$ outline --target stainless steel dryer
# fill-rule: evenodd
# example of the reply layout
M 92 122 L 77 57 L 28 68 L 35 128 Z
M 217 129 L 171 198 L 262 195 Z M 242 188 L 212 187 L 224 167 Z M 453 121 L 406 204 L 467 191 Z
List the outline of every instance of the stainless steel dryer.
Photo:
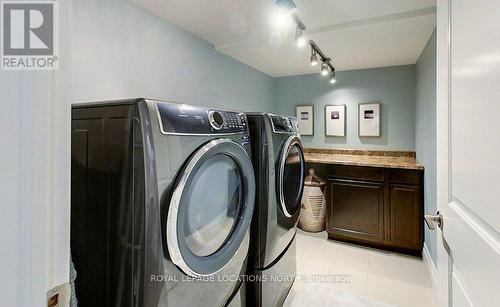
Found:
M 255 201 L 255 179 L 250 154 L 250 141 L 246 117 L 243 113 L 143 99 L 74 105 L 72 112 L 72 199 L 71 250 L 78 276 L 76 280 L 76 292 L 80 306 L 221 306 L 229 304 L 236 306 L 244 304 L 244 288 L 242 284 L 249 245 L 249 229 Z
M 247 303 L 251 306 L 281 306 L 285 299 L 293 283 L 296 272 L 296 256 L 295 237 L 303 188 L 305 166 L 303 150 L 295 118 L 265 113 L 247 113 L 252 141 L 252 159 L 255 171 L 257 188 L 256 201 L 251 229 L 249 264 L 248 273 L 250 277 L 247 289 Z

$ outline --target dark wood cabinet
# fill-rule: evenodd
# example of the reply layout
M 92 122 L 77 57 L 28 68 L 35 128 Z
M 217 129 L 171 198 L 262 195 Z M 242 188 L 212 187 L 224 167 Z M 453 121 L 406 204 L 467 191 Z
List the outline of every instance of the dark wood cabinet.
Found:
M 379 183 L 337 179 L 328 180 L 328 185 L 331 205 L 328 213 L 330 222 L 328 228 L 328 232 L 337 236 L 347 238 L 356 238 L 367 242 L 384 243 L 384 214 L 383 185 Z
M 328 180 L 325 192 L 327 200 L 327 230 L 329 238 L 354 243 L 360 244 L 412 254 L 421 255 L 423 244 L 423 170 L 403 169 L 389 169 L 372 167 L 337 165 L 328 165 L 327 170 Z
M 140 220 L 142 210 L 132 209 L 133 197 L 144 198 L 133 179 L 132 172 L 138 172 L 129 159 L 138 159 L 142 164 L 143 154 L 133 152 L 142 150 L 142 145 L 134 149 L 133 142 L 139 137 L 132 125 L 137 116 L 132 105 L 97 107 L 73 106 L 72 117 L 71 212 L 71 254 L 77 274 L 75 282 L 79 306 L 132 306 L 136 296 L 133 290 L 134 284 L 133 269 L 140 264 L 133 264 L 133 255 L 141 250 L 140 236 L 132 232 L 133 228 L 128 225 L 133 217 Z M 143 208 L 142 203 L 137 201 L 136 206 Z
M 402 248 L 417 249 L 421 248 L 422 241 L 423 223 L 421 212 L 421 199 L 420 201 L 421 190 L 419 186 L 413 186 L 394 184 L 390 184 L 390 233 L 389 244 Z

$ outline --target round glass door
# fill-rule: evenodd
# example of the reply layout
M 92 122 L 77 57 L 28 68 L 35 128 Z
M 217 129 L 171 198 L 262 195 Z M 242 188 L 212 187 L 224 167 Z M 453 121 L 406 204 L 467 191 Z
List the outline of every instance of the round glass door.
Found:
M 301 199 L 303 190 L 303 186 L 305 166 L 304 157 L 300 140 L 296 137 L 292 137 L 285 143 L 282 159 L 280 165 L 280 185 L 279 189 L 280 193 L 280 201 L 283 211 L 287 217 L 293 216 L 300 208 Z
M 252 163 L 248 154 L 242 146 L 237 143 L 227 139 L 218 139 L 210 142 L 200 148 L 189 161 L 183 170 L 172 195 L 168 212 L 166 227 L 166 237 L 168 250 L 171 260 L 187 274 L 195 277 L 214 274 L 228 264 L 239 249 L 244 238 L 248 231 L 253 211 L 255 196 L 255 181 Z
M 186 243 L 191 252 L 198 256 L 207 256 L 216 252 L 226 242 L 234 227 L 239 214 L 243 192 L 243 187 L 241 175 L 236 161 L 230 156 L 223 154 L 219 154 L 210 158 L 198 169 L 197 174 L 190 186 L 186 188 L 185 196 L 181 202 L 181 206 L 186 206 L 186 214 L 181 218 L 184 218 L 184 232 Z

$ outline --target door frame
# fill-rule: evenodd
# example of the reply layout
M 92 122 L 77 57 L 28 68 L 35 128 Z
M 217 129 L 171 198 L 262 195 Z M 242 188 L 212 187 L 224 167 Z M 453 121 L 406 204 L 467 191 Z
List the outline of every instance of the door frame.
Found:
M 436 134 L 436 150 L 437 158 L 436 156 L 437 210 L 442 210 L 449 203 L 450 197 L 449 177 L 450 167 L 449 151 L 450 143 L 449 137 L 450 129 L 449 117 L 450 105 L 449 99 L 450 83 L 450 13 L 449 0 L 439 0 L 437 4 L 436 54 Z M 437 297 L 439 306 L 449 306 L 449 295 L 448 282 L 449 256 L 447 251 L 445 250 L 442 232 L 440 228 L 436 228 L 437 242 Z

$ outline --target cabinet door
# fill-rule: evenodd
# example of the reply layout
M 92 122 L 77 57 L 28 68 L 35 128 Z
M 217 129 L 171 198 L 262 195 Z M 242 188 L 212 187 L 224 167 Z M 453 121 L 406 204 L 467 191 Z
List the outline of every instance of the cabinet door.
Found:
M 130 114 L 131 110 L 129 106 L 116 106 L 118 107 L 73 109 L 72 125 L 71 204 L 71 246 L 72 258 L 77 272 L 76 289 L 79 306 L 130 306 L 133 298 L 132 281 L 132 247 L 130 241 L 132 237 L 132 229 L 129 224 L 132 214 L 131 208 L 127 210 L 118 207 L 128 207 L 129 198 L 133 196 L 131 186 L 131 162 L 126 160 L 132 157 L 129 154 L 131 146 L 132 135 Z
M 372 243 L 384 243 L 384 202 L 383 183 L 377 183 L 351 180 L 331 179 L 328 182 L 328 196 L 329 206 L 327 222 L 328 232 L 330 237 L 339 239 L 361 241 Z
M 414 186 L 391 184 L 390 189 L 390 244 L 394 246 L 409 249 L 421 250 L 423 242 L 423 216 L 421 200 L 421 190 L 419 186 Z

